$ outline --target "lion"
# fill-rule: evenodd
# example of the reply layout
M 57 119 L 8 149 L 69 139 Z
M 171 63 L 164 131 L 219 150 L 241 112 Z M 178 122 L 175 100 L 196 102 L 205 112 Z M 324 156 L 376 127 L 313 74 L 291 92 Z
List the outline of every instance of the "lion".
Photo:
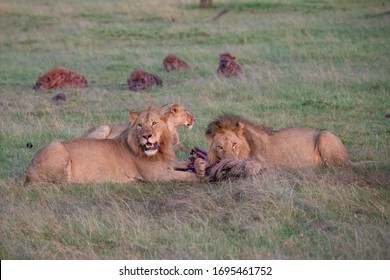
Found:
M 298 168 L 328 166 L 341 166 L 348 167 L 356 165 L 349 160 L 346 150 L 340 138 L 328 131 L 308 128 L 296 127 L 285 128 L 278 130 L 256 124 L 242 117 L 232 114 L 222 114 L 208 125 L 205 134 L 206 139 L 209 145 L 207 160 L 211 167 L 210 170 L 209 181 L 219 180 L 228 177 L 236 177 L 256 174 L 267 169 Z
M 168 128 L 173 138 L 173 146 L 181 151 L 189 151 L 190 149 L 184 146 L 180 141 L 177 129 L 179 126 L 183 126 L 191 130 L 195 122 L 194 116 L 187 110 L 183 107 L 178 104 L 174 103 L 168 103 L 160 107 L 160 113 L 167 116 L 165 117 Z M 129 126 L 129 124 L 124 124 L 120 125 L 102 125 L 94 127 L 89 130 L 83 134 L 83 137 L 87 137 L 101 139 L 114 139 L 120 136 Z
M 242 76 L 243 72 L 241 66 L 235 62 L 235 57 L 233 56 L 229 53 L 221 53 L 219 59 L 219 66 L 217 72 L 218 75 L 222 77 L 227 77 Z
M 49 89 L 58 88 L 64 88 L 68 87 L 73 88 L 84 88 L 88 86 L 88 82 L 84 76 L 72 70 L 60 66 L 56 66 L 51 69 L 38 78 L 33 88 L 35 90 Z
M 205 168 L 205 162 L 200 159 L 195 162 L 195 173 L 178 171 L 172 168 L 175 161 L 175 155 L 173 150 L 171 134 L 166 123 L 165 116 L 160 114 L 159 109 L 154 107 L 150 107 L 140 112 L 133 111 L 129 112 L 130 127 L 115 139 L 97 139 L 82 137 L 67 141 L 56 141 L 52 142 L 38 151 L 28 165 L 24 176 L 26 185 L 41 182 L 61 183 L 65 182 L 86 183 L 97 183 L 106 182 L 127 183 L 137 181 L 168 181 L 172 180 L 183 181 L 198 181 L 204 178 Z
M 185 70 L 189 68 L 188 64 L 184 61 L 175 55 L 173 54 L 169 54 L 163 61 L 163 65 L 165 70 L 169 72 L 169 71 L 176 70 Z
M 160 77 L 154 74 L 150 73 L 147 72 L 140 69 L 135 69 L 131 74 L 128 80 L 127 79 L 128 88 L 133 91 L 138 91 L 145 90 L 153 86 L 163 86 L 163 82 Z

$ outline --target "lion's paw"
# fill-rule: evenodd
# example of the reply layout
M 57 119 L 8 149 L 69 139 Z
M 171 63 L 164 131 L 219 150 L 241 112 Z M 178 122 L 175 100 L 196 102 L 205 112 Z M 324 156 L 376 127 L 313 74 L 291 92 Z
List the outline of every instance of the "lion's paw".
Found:
M 198 158 L 197 158 L 194 163 L 194 165 L 195 171 L 198 177 L 202 179 L 205 178 L 206 174 L 207 163 L 204 159 Z

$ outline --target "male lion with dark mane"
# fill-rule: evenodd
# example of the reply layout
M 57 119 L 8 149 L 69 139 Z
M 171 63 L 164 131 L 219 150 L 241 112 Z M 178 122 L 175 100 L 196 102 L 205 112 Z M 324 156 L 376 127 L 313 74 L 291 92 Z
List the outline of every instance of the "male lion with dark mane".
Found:
M 88 82 L 84 76 L 72 70 L 68 69 L 64 67 L 57 66 L 52 68 L 48 71 L 38 78 L 33 88 L 33 89 L 38 90 L 46 89 L 61 88 L 69 87 L 72 88 L 83 88 L 88 86 Z
M 195 163 L 195 170 L 197 174 L 190 172 L 185 172 L 173 170 L 173 166 L 175 162 L 175 156 L 172 146 L 172 138 L 163 115 L 161 115 L 158 108 L 151 107 L 138 113 L 134 111 L 130 112 L 130 127 L 115 139 L 96 139 L 83 137 L 67 141 L 54 141 L 38 151 L 30 162 L 24 175 L 26 183 L 36 183 L 41 181 L 58 183 L 65 182 L 87 183 L 108 182 L 126 183 L 136 181 L 167 181 L 171 180 L 186 181 L 197 181 L 204 178 L 205 162 L 200 159 Z
M 181 144 L 180 141 L 177 129 L 179 126 L 183 126 L 191 130 L 195 122 L 194 116 L 186 109 L 178 104 L 174 103 L 168 103 L 160 107 L 160 114 L 165 115 L 165 119 L 169 130 L 173 138 L 173 146 L 181 151 L 189 151 L 190 149 Z M 120 136 L 129 126 L 129 124 L 124 124 L 120 125 L 102 125 L 94 127 L 90 129 L 83 134 L 83 137 L 87 137 L 99 139 L 114 139 Z
M 285 128 L 278 130 L 256 124 L 239 116 L 231 114 L 223 114 L 209 124 L 206 130 L 205 135 L 209 145 L 209 149 L 207 159 L 210 165 L 209 181 L 217 181 L 226 178 L 238 177 L 255 174 L 267 169 L 292 168 L 298 168 L 322 166 L 345 166 L 347 167 L 355 165 L 349 159 L 345 148 L 340 138 L 327 131 L 321 131 L 313 129 L 297 127 Z

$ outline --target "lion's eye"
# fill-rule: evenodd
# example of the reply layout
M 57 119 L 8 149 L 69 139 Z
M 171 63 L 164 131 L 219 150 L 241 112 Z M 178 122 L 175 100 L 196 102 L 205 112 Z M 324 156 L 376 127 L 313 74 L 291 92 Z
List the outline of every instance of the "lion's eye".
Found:
M 223 150 L 223 147 L 220 145 L 218 145 L 217 148 L 219 150 Z
M 232 148 L 235 149 L 237 145 L 237 143 L 233 142 L 232 144 Z
M 137 124 L 138 128 L 142 128 L 142 124 Z
M 152 126 L 154 126 L 158 123 L 154 121 L 153 121 L 152 124 Z

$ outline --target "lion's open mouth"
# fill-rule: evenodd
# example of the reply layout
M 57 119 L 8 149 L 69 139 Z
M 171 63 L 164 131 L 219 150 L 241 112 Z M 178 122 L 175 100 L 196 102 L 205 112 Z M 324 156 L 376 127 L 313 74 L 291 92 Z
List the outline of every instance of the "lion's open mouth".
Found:
M 147 143 L 143 145 L 143 148 L 146 155 L 151 156 L 157 153 L 158 149 L 158 143 L 153 143 L 147 142 Z

